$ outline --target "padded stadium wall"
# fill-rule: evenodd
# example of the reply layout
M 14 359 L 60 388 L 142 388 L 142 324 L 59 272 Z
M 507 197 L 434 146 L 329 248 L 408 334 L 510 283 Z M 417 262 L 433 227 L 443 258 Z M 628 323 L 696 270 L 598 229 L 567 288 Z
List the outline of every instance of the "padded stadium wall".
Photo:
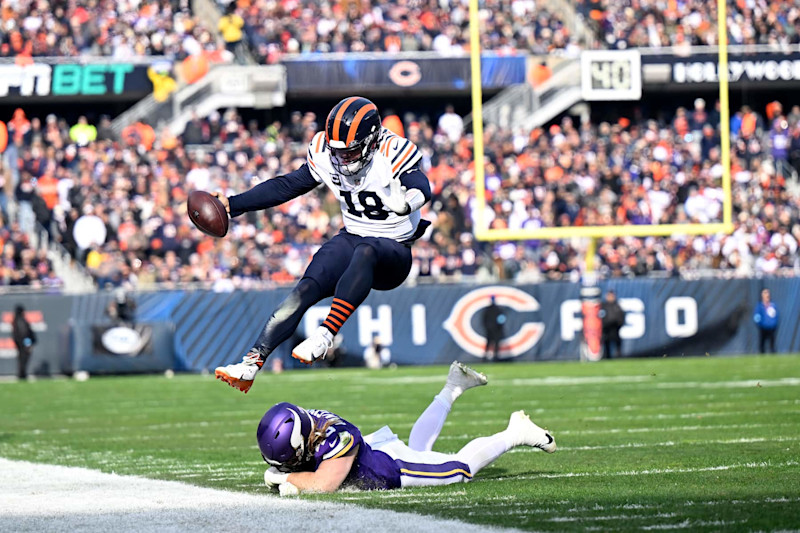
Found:
M 176 291 L 144 292 L 137 295 L 137 325 L 148 326 L 156 346 L 133 355 L 98 353 L 92 339 L 110 325 L 105 311 L 113 295 L 104 293 L 85 295 L 0 295 L 0 374 L 13 374 L 16 364 L 10 328 L 11 313 L 15 304 L 23 301 L 39 337 L 30 371 L 55 374 L 88 368 L 96 372 L 143 372 L 167 369 L 199 371 L 238 360 L 255 339 L 271 311 L 286 296 L 288 288 L 269 291 L 237 291 L 223 294 L 206 291 Z M 386 292 L 374 291 L 341 331 L 343 352 L 338 364 L 362 365 L 364 348 L 377 336 L 390 348 L 392 362 L 403 365 L 448 363 L 456 358 L 471 363 L 483 359 L 484 332 L 480 315 L 492 295 L 508 312 L 501 357 L 520 361 L 573 360 L 579 359 L 582 327 L 579 285 L 567 282 L 551 282 L 533 285 L 423 285 Z M 800 279 L 722 280 L 639 279 L 603 281 L 602 290 L 614 289 L 626 313 L 626 326 L 621 330 L 623 357 L 653 357 L 691 355 L 731 355 L 758 352 L 758 332 L 751 318 L 762 288 L 770 288 L 781 317 L 776 346 L 777 352 L 800 352 L 800 334 L 794 324 L 800 314 Z M 287 352 L 300 337 L 312 331 L 327 316 L 328 300 L 309 310 L 298 329 L 298 336 L 284 344 L 275 355 L 293 366 Z

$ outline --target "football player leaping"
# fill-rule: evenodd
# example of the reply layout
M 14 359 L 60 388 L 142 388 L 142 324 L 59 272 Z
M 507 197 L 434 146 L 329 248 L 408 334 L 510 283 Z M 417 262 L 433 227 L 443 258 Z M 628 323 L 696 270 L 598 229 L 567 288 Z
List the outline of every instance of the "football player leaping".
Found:
M 419 210 L 431 197 L 428 178 L 417 168 L 421 155 L 414 143 L 382 127 L 378 109 L 369 99 L 352 96 L 341 101 L 332 109 L 325 122 L 325 130 L 316 134 L 308 146 L 307 162 L 296 171 L 264 182 L 244 193 L 227 198 L 217 195 L 233 217 L 252 211 L 273 207 L 306 193 L 323 183 L 332 190 L 340 202 L 345 227 L 318 250 L 300 281 L 270 317 L 254 345 L 239 363 L 217 368 L 215 372 L 217 378 L 246 393 L 250 388 L 257 373 L 270 353 L 293 334 L 306 310 L 324 298 L 334 296 L 327 318 L 314 334 L 293 349 L 291 356 L 307 364 L 324 357 L 338 331 L 373 289 L 390 290 L 402 284 L 410 270 L 412 259 L 410 245 L 424 233 L 430 223 L 421 219 Z

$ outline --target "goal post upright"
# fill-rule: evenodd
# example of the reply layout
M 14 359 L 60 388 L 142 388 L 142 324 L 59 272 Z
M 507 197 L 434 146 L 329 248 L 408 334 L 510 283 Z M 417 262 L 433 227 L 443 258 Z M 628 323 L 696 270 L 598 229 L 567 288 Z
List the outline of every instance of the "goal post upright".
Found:
M 471 83 L 475 202 L 472 207 L 474 214 L 474 233 L 477 240 L 484 241 L 544 240 L 553 239 L 586 238 L 591 240 L 586 252 L 596 249 L 596 239 L 611 237 L 642 237 L 684 235 L 704 235 L 720 233 L 731 233 L 733 229 L 732 212 L 732 191 L 730 167 L 730 124 L 726 13 L 726 0 L 717 0 L 718 21 L 718 65 L 720 116 L 720 162 L 722 167 L 721 186 L 723 194 L 722 221 L 708 224 L 674 224 L 628 225 L 548 227 L 532 229 L 492 229 L 487 227 L 485 214 L 486 206 L 484 139 L 483 130 L 480 37 L 479 0 L 469 0 Z M 591 261 L 586 253 L 585 261 Z
M 470 53 L 472 111 L 474 172 L 475 184 L 475 223 L 474 231 L 477 239 L 482 241 L 485 228 L 485 210 L 486 206 L 485 185 L 484 151 L 482 100 L 481 52 L 480 43 L 480 28 L 478 0 L 469 0 L 469 9 Z
M 727 7 L 726 0 L 717 0 L 718 23 L 718 75 L 720 110 L 720 136 L 722 175 L 722 186 L 724 198 L 723 209 L 723 223 L 728 228 L 728 233 L 732 232 L 732 195 L 731 172 L 730 139 L 729 76 L 728 62 L 727 17 Z

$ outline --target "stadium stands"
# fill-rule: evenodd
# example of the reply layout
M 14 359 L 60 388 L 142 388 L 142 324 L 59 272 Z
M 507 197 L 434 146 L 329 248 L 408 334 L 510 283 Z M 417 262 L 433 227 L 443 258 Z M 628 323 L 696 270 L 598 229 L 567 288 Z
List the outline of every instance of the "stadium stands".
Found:
M 269 212 L 253 213 L 236 219 L 226 240 L 215 240 L 198 233 L 185 215 L 185 196 L 192 189 L 224 190 L 231 195 L 303 164 L 306 144 L 318 127 L 316 115 L 294 113 L 289 124 L 272 123 L 262 130 L 229 111 L 190 122 L 180 139 L 162 131 L 113 139 L 109 130 L 101 125 L 96 140 L 80 147 L 69 140 L 70 124 L 51 115 L 43 124 L 34 118 L 24 134 L 14 135 L 20 186 L 17 190 L 18 200 L 26 183 L 35 185 L 29 194 L 40 197 L 47 208 L 35 215 L 54 237 L 85 264 L 101 285 L 128 283 L 138 286 L 195 282 L 214 285 L 218 289 L 287 283 L 297 280 L 314 251 L 341 226 L 339 206 L 332 194 L 323 188 Z M 721 220 L 719 149 L 715 112 L 698 99 L 689 111 L 681 107 L 666 124 L 651 120 L 576 125 L 569 119 L 529 135 L 487 128 L 487 187 L 492 227 L 518 228 L 567 225 L 711 222 Z M 608 276 L 673 275 L 689 270 L 718 269 L 718 273 L 738 276 L 796 271 L 800 195 L 784 181 L 783 162 L 800 156 L 800 108 L 787 113 L 773 107 L 771 123 L 746 107 L 735 114 L 732 123 L 735 144 L 733 165 L 736 230 L 732 236 L 604 239 L 598 247 L 601 271 Z M 472 236 L 471 136 L 445 131 L 427 116 L 409 116 L 404 124 L 406 133 L 424 152 L 423 164 L 433 186 L 434 200 L 422 215 L 436 221 L 432 236 L 414 248 L 413 281 L 470 277 L 524 280 L 567 279 L 579 273 L 581 249 L 568 242 L 477 243 Z
M 0 30 L 0 57 L 51 56 L 110 56 L 122 60 L 145 56 L 167 56 L 178 59 L 223 45 L 233 52 L 242 40 L 248 44 L 258 63 L 276 63 L 289 54 L 313 54 L 337 52 L 430 51 L 454 55 L 464 54 L 469 46 L 467 6 L 450 2 L 364 2 L 346 1 L 324 2 L 309 1 L 269 2 L 263 0 L 217 1 L 221 11 L 227 15 L 217 28 L 206 28 L 183 2 L 172 1 L 68 3 L 24 0 L 3 6 Z M 648 2 L 573 0 L 574 11 L 597 36 L 596 47 L 614 48 L 712 45 L 716 43 L 716 3 L 699 0 L 661 4 Z M 481 4 L 482 12 L 494 15 L 482 17 L 481 48 L 505 53 L 562 54 L 575 56 L 586 44 L 581 36 L 573 34 L 562 12 L 554 11 L 546 0 L 487 0 Z M 731 44 L 770 44 L 781 47 L 800 42 L 800 10 L 791 2 L 730 3 L 728 16 Z
M 576 9 L 596 32 L 603 48 L 621 49 L 634 47 L 657 48 L 671 46 L 687 49 L 694 45 L 715 45 L 717 41 L 717 19 L 716 2 L 704 0 L 659 3 L 655 2 L 620 0 L 575 0 Z M 800 10 L 795 2 L 771 2 L 767 0 L 757 0 L 748 2 L 727 2 L 727 15 L 730 44 L 768 44 L 780 48 L 800 42 Z
M 323 189 L 275 210 L 238 218 L 228 238 L 216 242 L 195 230 L 185 215 L 185 195 L 194 188 L 238 192 L 303 164 L 306 143 L 317 128 L 317 116 L 295 113 L 288 124 L 245 125 L 234 111 L 191 121 L 179 139 L 139 122 L 115 137 L 108 121 L 70 124 L 56 116 L 29 119 L 20 111 L 8 123 L 9 148 L 5 155 L 20 212 L 7 212 L 8 191 L 3 197 L 4 212 L 16 221 L 0 227 L 5 271 L 1 283 L 58 284 L 45 257 L 28 246 L 22 230 L 37 221 L 91 272 L 100 285 L 201 282 L 220 288 L 296 281 L 315 249 L 341 226 L 338 203 Z M 529 133 L 486 128 L 488 210 L 491 227 L 516 229 L 545 226 L 713 222 L 721 220 L 718 112 L 699 99 L 675 112 L 668 122 L 644 119 L 578 125 L 570 119 Z M 67 3 L 25 0 L 4 6 L 0 28 L 0 57 L 106 55 L 118 59 L 162 55 L 176 58 L 225 45 L 232 51 L 246 40 L 258 61 L 270 64 L 297 53 L 428 51 L 457 55 L 468 53 L 468 19 L 465 5 L 445 2 L 333 2 L 245 0 L 218 5 L 228 16 L 212 31 L 200 24 L 184 3 L 171 1 Z M 763 116 L 745 106 L 732 117 L 735 232 L 729 236 L 604 239 L 597 249 L 601 272 L 608 276 L 668 275 L 710 269 L 736 276 L 797 271 L 799 193 L 785 178 L 790 167 L 800 168 L 800 109 L 772 108 Z M 472 141 L 451 113 L 448 117 L 406 116 L 402 126 L 424 153 L 423 164 L 433 186 L 434 199 L 423 215 L 436 221 L 432 236 L 414 248 L 413 280 L 471 277 L 524 280 L 569 279 L 579 274 L 582 249 L 577 241 L 477 243 L 473 238 Z M 648 2 L 575 0 L 572 4 L 607 48 L 685 46 L 715 43 L 715 4 L 698 0 L 658 5 Z M 486 0 L 481 9 L 495 14 L 482 22 L 482 47 L 502 53 L 577 54 L 584 43 L 570 32 L 564 13 L 553 11 L 544 0 Z M 800 10 L 792 3 L 758 1 L 728 5 L 731 42 L 783 45 L 800 42 Z
M 3 4 L 0 31 L 0 56 L 10 57 L 51 56 L 110 56 L 121 61 L 143 56 L 169 56 L 180 59 L 208 48 L 216 49 L 218 36 L 215 31 L 204 28 L 180 1 L 156 0 L 143 2 L 103 0 L 95 2 L 51 2 L 44 0 L 22 0 Z
M 303 54 L 340 52 L 413 51 L 434 51 L 451 55 L 465 54 L 469 40 L 467 6 L 461 3 L 431 2 L 314 2 L 308 1 L 278 2 L 256 1 L 235 2 L 235 11 L 243 19 L 246 38 L 255 56 L 262 63 L 277 63 L 287 54 Z M 551 12 L 544 0 L 515 1 L 489 0 L 482 3 L 482 9 L 496 16 L 485 17 L 482 39 L 482 48 L 508 53 L 520 51 L 542 54 L 563 49 L 577 50 L 577 44 L 560 14 Z M 231 4 L 222 3 L 220 7 L 226 11 Z

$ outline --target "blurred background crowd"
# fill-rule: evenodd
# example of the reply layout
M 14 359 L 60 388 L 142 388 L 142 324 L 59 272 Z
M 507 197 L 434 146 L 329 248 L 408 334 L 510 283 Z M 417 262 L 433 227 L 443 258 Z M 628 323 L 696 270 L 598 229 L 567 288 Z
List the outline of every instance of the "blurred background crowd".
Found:
M 191 121 L 179 137 L 140 122 L 115 135 L 108 117 L 68 121 L 57 114 L 29 117 L 19 108 L 8 121 L 8 147 L 3 155 L 0 232 L 0 285 L 59 286 L 47 257 L 28 242 L 31 231 L 39 227 L 60 244 L 101 284 L 143 286 L 194 282 L 214 285 L 220 290 L 254 285 L 289 283 L 299 278 L 315 249 L 342 227 L 339 206 L 332 194 L 323 188 L 278 208 L 237 218 L 223 241 L 206 237 L 191 226 L 184 210 L 187 193 L 193 189 L 220 190 L 233 195 L 303 164 L 308 143 L 323 117 L 295 111 L 285 123 L 258 124 L 229 110 Z M 658 116 L 636 110 L 614 121 L 565 119 L 532 132 L 485 128 L 487 216 L 491 228 L 720 222 L 723 213 L 718 103 L 689 97 L 682 107 L 660 110 Z M 417 0 L 320 2 L 307 0 L 242 0 L 218 4 L 224 14 L 216 28 L 206 27 L 191 12 L 188 0 L 69 1 L 3 0 L 0 15 L 0 57 L 103 55 L 120 59 L 163 55 L 175 59 L 224 48 L 233 53 L 246 48 L 258 62 L 274 63 L 294 53 L 428 51 L 454 55 L 468 53 L 468 3 L 454 0 Z M 606 276 L 679 275 L 713 269 L 720 275 L 741 276 L 797 272 L 800 199 L 797 183 L 789 178 L 800 165 L 800 107 L 775 102 L 763 109 L 737 108 L 731 121 L 735 231 L 732 235 L 603 239 L 597 244 L 599 271 Z M 391 118 L 393 127 L 419 145 L 435 196 L 422 215 L 435 222 L 434 230 L 415 246 L 411 282 L 466 278 L 515 280 L 572 279 L 579 275 L 585 243 L 578 240 L 478 243 L 472 235 L 475 212 L 471 133 L 452 108 L 416 113 L 412 107 Z M 541 0 L 487 0 L 481 4 L 481 45 L 496 52 L 576 55 L 581 48 L 686 47 L 715 43 L 714 1 L 574 0 L 578 26 Z M 728 20 L 732 43 L 786 46 L 800 42 L 800 7 L 796 2 L 730 2 Z
M 191 121 L 179 138 L 139 123 L 117 137 L 101 122 L 93 141 L 77 142 L 74 128 L 57 116 L 28 120 L 21 109 L 9 124 L 10 143 L 4 157 L 6 182 L 3 205 L 13 193 L 19 206 L 19 223 L 4 231 L 4 268 L 24 265 L 20 279 L 6 278 L 6 283 L 53 283 L 46 260 L 25 253 L 24 229 L 37 222 L 88 269 L 101 286 L 127 284 L 139 287 L 160 283 L 197 282 L 214 284 L 218 289 L 293 282 L 298 279 L 316 249 L 341 228 L 340 207 L 333 194 L 324 187 L 277 208 L 236 218 L 226 239 L 215 240 L 194 229 L 185 213 L 187 192 L 197 189 L 237 193 L 304 164 L 307 144 L 319 127 L 319 116 L 295 112 L 287 124 L 275 122 L 264 128 L 242 119 L 234 109 Z M 699 98 L 665 118 L 625 118 L 618 121 L 576 124 L 570 118 L 529 134 L 490 127 L 485 130 L 487 213 L 492 228 L 521 228 L 607 224 L 704 223 L 721 221 L 722 201 L 718 112 Z M 732 119 L 734 213 L 736 229 L 732 235 L 602 239 L 597 250 L 601 274 L 612 276 L 673 275 L 710 269 L 738 276 L 797 272 L 800 192 L 786 177 L 800 162 L 800 107 L 785 110 L 776 102 L 762 114 L 744 106 Z M 581 270 L 582 241 L 537 241 L 478 243 L 472 234 L 475 211 L 471 134 L 464 134 L 459 117 L 449 110 L 437 117 L 408 113 L 392 120 L 424 153 L 421 165 L 432 183 L 433 201 L 423 209 L 423 216 L 435 222 L 433 231 L 415 246 L 411 281 L 476 278 L 527 281 L 574 278 Z
M 2 4 L 0 32 L 0 56 L 11 57 L 40 56 L 110 56 L 123 61 L 144 56 L 168 56 L 179 60 L 204 49 L 216 49 L 219 38 L 216 29 L 203 27 L 190 11 L 188 0 L 93 0 L 88 2 L 36 0 L 4 0 Z
M 312 54 L 337 52 L 428 51 L 457 55 L 468 52 L 469 22 L 467 2 L 459 0 L 394 0 L 383 2 L 364 0 L 329 1 L 305 0 L 218 0 L 218 8 L 225 14 L 216 28 L 206 26 L 192 13 L 189 0 L 95 0 L 88 2 L 37 0 L 4 0 L 0 14 L 0 56 L 110 56 L 124 60 L 144 56 L 168 56 L 175 59 L 225 46 L 231 51 L 243 45 L 259 63 L 276 63 L 289 54 Z M 578 24 L 567 24 L 564 12 L 553 10 L 545 0 L 484 0 L 480 7 L 482 48 L 499 52 L 576 55 L 581 48 L 686 47 L 716 44 L 716 3 L 703 0 L 673 1 L 625 0 L 572 0 Z M 800 43 L 800 6 L 790 1 L 747 0 L 727 3 L 731 44 L 768 44 L 779 47 Z

